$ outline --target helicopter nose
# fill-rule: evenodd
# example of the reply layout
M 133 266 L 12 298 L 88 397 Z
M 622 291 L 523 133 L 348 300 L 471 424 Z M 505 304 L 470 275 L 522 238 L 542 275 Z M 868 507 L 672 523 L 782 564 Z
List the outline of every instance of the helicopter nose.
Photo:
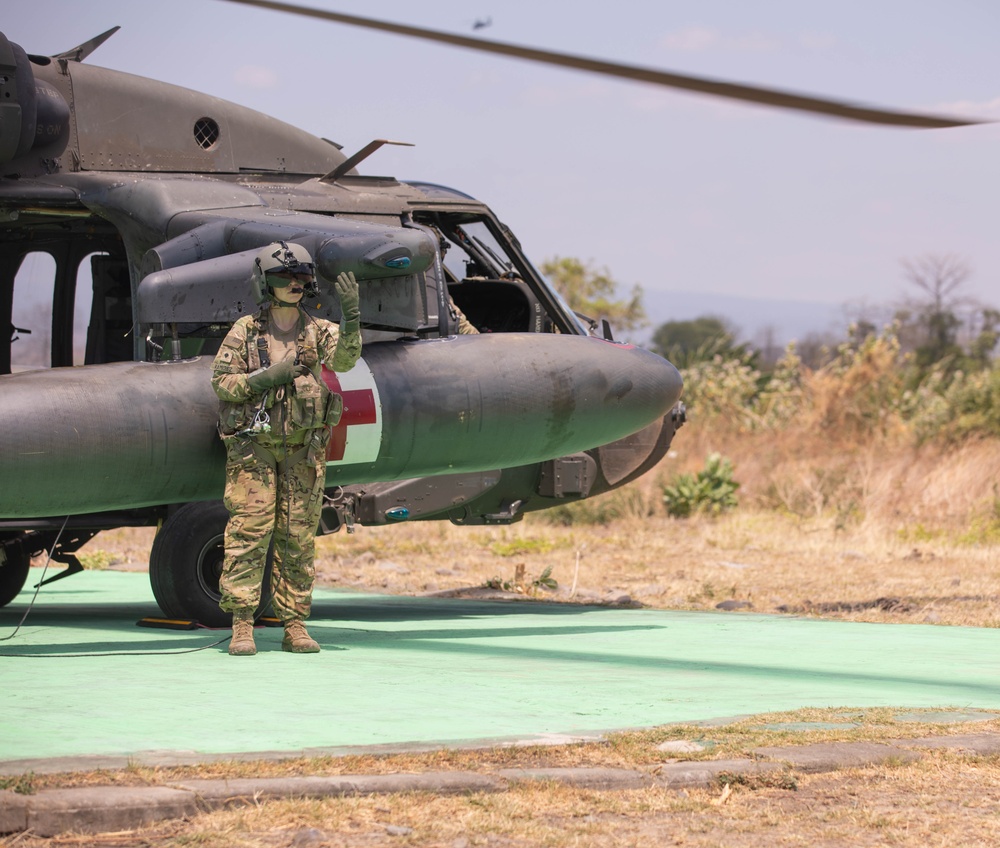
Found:
M 683 384 L 678 370 L 665 359 L 636 346 L 589 338 L 583 340 L 591 348 L 570 371 L 574 378 L 564 380 L 560 371 L 555 386 L 555 414 L 552 427 L 553 447 L 556 439 L 568 436 L 569 431 L 589 439 L 599 439 L 588 448 L 627 436 L 663 417 L 678 402 Z

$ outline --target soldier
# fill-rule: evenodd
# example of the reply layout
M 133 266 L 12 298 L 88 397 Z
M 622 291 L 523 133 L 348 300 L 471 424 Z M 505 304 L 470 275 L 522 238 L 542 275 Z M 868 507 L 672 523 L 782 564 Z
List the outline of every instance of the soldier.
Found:
M 262 249 L 254 260 L 252 284 L 260 312 L 237 320 L 222 344 L 213 364 L 212 384 L 221 401 L 219 431 L 228 452 L 225 503 L 230 514 L 225 537 L 225 558 L 220 584 L 220 607 L 234 616 L 230 655 L 255 655 L 253 630 L 269 544 L 275 540 L 271 588 L 274 608 L 284 625 L 283 651 L 317 653 L 321 647 L 308 634 L 303 623 L 310 613 L 314 575 L 315 534 L 322 505 L 328 440 L 342 412 L 342 398 L 328 389 L 321 377 L 321 365 L 342 373 L 351 369 L 361 354 L 359 295 L 354 273 L 340 273 L 335 285 L 342 312 L 341 327 L 310 315 L 298 306 L 307 288 L 315 287 L 315 268 L 309 252 L 298 244 L 278 242 Z
M 479 331 L 459 308 L 449 294 L 448 299 L 449 308 L 453 322 L 458 322 L 458 334 L 479 334 Z

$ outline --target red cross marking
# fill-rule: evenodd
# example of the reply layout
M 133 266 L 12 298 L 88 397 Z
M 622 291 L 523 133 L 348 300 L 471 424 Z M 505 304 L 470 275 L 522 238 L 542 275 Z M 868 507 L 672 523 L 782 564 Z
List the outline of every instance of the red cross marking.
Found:
M 332 436 L 326 455 L 327 461 L 338 461 L 344 458 L 349 426 L 359 424 L 377 424 L 377 415 L 374 394 L 371 389 L 364 389 L 344 391 L 335 372 L 322 367 L 322 378 L 330 391 L 340 394 L 343 400 L 343 411 L 339 423 L 332 428 Z

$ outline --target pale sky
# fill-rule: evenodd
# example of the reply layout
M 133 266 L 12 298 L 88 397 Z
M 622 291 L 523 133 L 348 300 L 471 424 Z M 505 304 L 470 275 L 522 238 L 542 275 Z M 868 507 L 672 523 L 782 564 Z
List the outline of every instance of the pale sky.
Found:
M 906 291 L 900 260 L 930 253 L 956 253 L 974 269 L 967 292 L 1000 304 L 1000 124 L 947 130 L 906 130 L 847 123 L 698 96 L 246 7 L 219 0 L 174 0 L 169 4 L 114 0 L 5 0 L 0 26 L 8 38 L 34 53 L 62 52 L 117 24 L 123 28 L 86 61 L 171 82 L 253 107 L 342 144 L 347 154 L 380 137 L 416 143 L 415 148 L 382 148 L 360 170 L 450 185 L 486 201 L 513 230 L 536 265 L 554 255 L 575 256 L 607 267 L 618 281 L 654 292 L 696 292 L 830 303 L 893 301 Z M 476 18 L 493 18 L 483 37 L 734 81 L 766 85 L 903 110 L 969 114 L 1000 120 L 1000 5 L 992 0 L 840 0 L 821 4 L 804 0 L 732 0 L 546 3 L 542 0 L 436 0 L 420 4 L 398 0 L 310 0 L 317 7 L 469 34 Z

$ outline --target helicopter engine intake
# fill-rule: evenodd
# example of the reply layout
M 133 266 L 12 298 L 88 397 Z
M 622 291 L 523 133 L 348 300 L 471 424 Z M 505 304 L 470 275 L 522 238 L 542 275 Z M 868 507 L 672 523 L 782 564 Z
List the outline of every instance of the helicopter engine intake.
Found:
M 49 83 L 36 79 L 31 69 L 31 60 L 23 49 L 0 33 L 0 164 L 7 164 L 31 151 L 46 152 L 51 148 L 51 156 L 57 156 L 65 146 L 69 137 L 70 109 L 62 95 Z M 39 61 L 52 61 L 46 58 Z

